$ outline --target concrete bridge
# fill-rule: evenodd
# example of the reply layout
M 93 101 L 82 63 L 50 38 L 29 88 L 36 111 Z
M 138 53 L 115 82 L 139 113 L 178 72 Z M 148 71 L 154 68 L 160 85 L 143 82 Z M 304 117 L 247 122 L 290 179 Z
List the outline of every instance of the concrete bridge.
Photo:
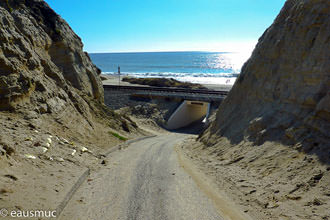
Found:
M 152 99 L 163 99 L 175 101 L 181 103 L 167 121 L 166 128 L 171 130 L 176 129 L 187 126 L 192 123 L 198 121 L 207 120 L 212 108 L 219 105 L 223 99 L 228 95 L 228 91 L 220 91 L 208 90 L 194 89 L 163 87 L 132 86 L 104 85 L 105 90 L 119 91 L 123 91 L 130 94 L 130 96 L 137 98 Z

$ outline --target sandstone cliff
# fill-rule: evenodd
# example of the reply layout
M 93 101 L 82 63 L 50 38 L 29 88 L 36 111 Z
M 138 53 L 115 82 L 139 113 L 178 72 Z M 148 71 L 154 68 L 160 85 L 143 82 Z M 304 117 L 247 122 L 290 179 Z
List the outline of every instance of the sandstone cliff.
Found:
M 0 3 L 0 111 L 9 111 L 29 121 L 30 127 L 41 128 L 50 132 L 55 130 L 75 139 L 79 139 L 83 142 L 92 138 L 98 142 L 100 134 L 109 132 L 97 127 L 105 126 L 106 130 L 110 129 L 129 130 L 136 130 L 136 126 L 126 119 L 121 117 L 110 111 L 104 105 L 104 93 L 102 83 L 99 76 L 100 71 L 91 61 L 87 53 L 83 52 L 83 45 L 80 38 L 76 35 L 67 23 L 58 15 L 42 0 L 7 0 Z
M 220 107 L 215 120 L 201 139 L 208 144 L 214 144 L 213 137 L 226 136 L 232 143 L 237 144 L 245 138 L 260 146 L 266 141 L 279 141 L 309 153 L 315 153 L 324 161 L 329 161 L 330 151 L 330 41 L 330 2 L 326 0 L 288 0 L 271 27 L 267 29 L 259 41 L 250 59 L 246 62 L 238 79 L 230 93 Z
M 243 67 L 240 75 L 228 96 L 220 106 L 215 119 L 205 131 L 199 136 L 197 145 L 193 147 L 187 146 L 191 151 L 190 158 L 200 158 L 196 162 L 203 161 L 201 166 L 212 176 L 214 176 L 221 189 L 225 189 L 236 196 L 237 202 L 257 219 L 330 219 L 329 203 L 330 199 L 330 82 L 330 0 L 287 0 L 282 10 L 273 23 L 263 34 L 250 58 Z
M 42 0 L 0 0 L 0 7 L 0 206 L 9 210 L 22 209 L 30 210 L 38 208 L 54 209 L 62 207 L 61 202 L 70 191 L 73 184 L 83 175 L 87 174 L 87 167 L 100 163 L 105 152 L 122 141 L 141 134 L 135 123 L 128 118 L 114 112 L 105 107 L 103 87 L 99 76 L 100 71 L 91 61 L 87 53 L 83 53 L 83 45 L 80 38 L 76 35 L 65 21 L 58 15 Z
M 70 100 L 76 101 L 75 97 L 78 91 L 85 95 L 103 102 L 103 90 L 100 78 L 97 76 L 100 72 L 91 62 L 89 56 L 82 51 L 83 45 L 79 37 L 75 34 L 64 20 L 59 16 L 42 0 L 30 0 L 24 1 L 14 0 L 0 1 L 0 40 L 0 68 L 1 72 L 0 89 L 0 109 L 15 109 L 19 104 L 29 103 L 38 105 L 42 103 L 51 105 L 51 99 L 59 98 L 63 102 Z M 77 90 L 71 90 L 72 86 Z

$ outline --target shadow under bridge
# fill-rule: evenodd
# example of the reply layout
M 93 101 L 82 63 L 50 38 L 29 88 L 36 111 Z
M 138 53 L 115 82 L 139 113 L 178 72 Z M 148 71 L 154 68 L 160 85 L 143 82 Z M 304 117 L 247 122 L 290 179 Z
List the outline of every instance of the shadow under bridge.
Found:
M 188 126 L 189 125 L 197 121 L 202 121 L 206 122 L 207 119 L 210 113 L 211 104 L 207 102 L 197 101 L 192 101 L 184 100 L 182 103 L 171 116 L 168 120 L 166 126 L 167 129 L 172 130 L 177 129 Z

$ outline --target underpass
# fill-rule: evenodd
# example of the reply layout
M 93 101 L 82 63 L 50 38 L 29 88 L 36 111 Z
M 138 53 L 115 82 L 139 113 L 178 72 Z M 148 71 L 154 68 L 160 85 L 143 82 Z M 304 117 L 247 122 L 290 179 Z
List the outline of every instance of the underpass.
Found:
M 107 92 L 116 94 L 115 96 L 119 97 L 118 102 L 126 96 L 134 100 L 146 101 L 156 99 L 163 99 L 169 102 L 177 102 L 178 106 L 168 119 L 166 123 L 165 127 L 170 130 L 178 129 L 189 125 L 197 121 L 202 121 L 206 122 L 210 113 L 212 109 L 216 109 L 222 101 L 227 95 L 229 91 L 220 91 L 196 89 L 176 88 L 171 88 L 139 86 L 130 86 L 108 85 L 104 85 L 105 94 Z

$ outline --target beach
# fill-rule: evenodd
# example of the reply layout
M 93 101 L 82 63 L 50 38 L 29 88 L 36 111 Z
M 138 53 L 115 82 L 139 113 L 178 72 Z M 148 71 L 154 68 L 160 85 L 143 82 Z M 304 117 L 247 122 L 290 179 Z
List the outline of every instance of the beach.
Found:
M 102 81 L 104 85 L 113 85 L 132 86 L 144 86 L 146 85 L 133 84 L 126 82 L 125 82 L 121 80 L 125 77 L 127 77 L 127 75 L 121 75 L 119 81 L 119 76 L 117 75 L 102 74 L 101 76 L 107 79 Z M 229 91 L 232 87 L 232 85 L 226 84 L 200 84 L 207 88 L 211 90 L 222 91 Z

